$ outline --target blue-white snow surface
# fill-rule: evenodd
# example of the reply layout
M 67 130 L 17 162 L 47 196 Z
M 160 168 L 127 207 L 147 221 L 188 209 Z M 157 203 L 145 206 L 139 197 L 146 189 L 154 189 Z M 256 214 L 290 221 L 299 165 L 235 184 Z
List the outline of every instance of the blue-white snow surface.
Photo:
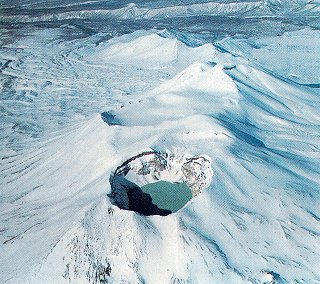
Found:
M 320 283 L 320 64 L 319 1 L 296 0 L 208 1 L 165 0 L 151 1 L 67 1 L 1 0 L 0 103 L 1 125 L 0 138 L 0 283 L 181 283 Z M 211 159 L 213 176 L 211 185 L 181 210 L 168 216 L 142 216 L 134 212 L 122 210 L 112 204 L 107 195 L 111 190 L 108 177 L 126 159 L 148 150 L 162 151 L 178 158 L 195 155 L 205 155 Z M 99 115 L 108 110 L 115 123 L 108 125 Z

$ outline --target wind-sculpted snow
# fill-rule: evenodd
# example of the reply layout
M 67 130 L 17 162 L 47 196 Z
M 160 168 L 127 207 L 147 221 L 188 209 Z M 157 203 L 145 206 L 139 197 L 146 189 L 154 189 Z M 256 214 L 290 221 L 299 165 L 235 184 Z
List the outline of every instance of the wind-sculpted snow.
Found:
M 310 28 L 285 32 L 290 24 L 275 38 L 271 35 L 258 37 L 230 33 L 222 39 L 207 31 L 196 33 L 180 30 L 135 30 L 117 30 L 117 25 L 95 32 L 73 23 L 56 22 L 56 27 L 31 25 L 15 31 L 15 38 L 8 32 L 13 30 L 6 26 L 1 48 L 1 82 L 0 249 L 0 283 L 279 283 L 320 283 L 320 115 L 319 78 L 316 71 L 318 56 L 317 41 L 320 31 Z M 117 168 L 126 172 L 126 160 L 131 167 L 124 176 L 129 180 L 142 184 L 159 179 L 174 182 L 185 182 L 200 189 L 183 209 L 167 216 L 147 216 L 119 208 L 112 199 L 112 180 Z M 220 1 L 205 4 L 195 1 L 194 5 L 151 7 L 149 14 L 174 16 L 201 13 L 201 9 L 223 7 L 229 13 L 255 7 L 261 2 Z M 264 9 L 276 6 L 305 11 L 305 6 L 316 6 L 318 2 L 294 1 L 265 1 Z M 168 167 L 154 167 L 155 152 L 165 154 Z M 130 6 L 136 14 L 147 6 L 138 4 Z M 142 153 L 154 154 L 144 160 Z M 113 12 L 124 8 L 113 7 Z

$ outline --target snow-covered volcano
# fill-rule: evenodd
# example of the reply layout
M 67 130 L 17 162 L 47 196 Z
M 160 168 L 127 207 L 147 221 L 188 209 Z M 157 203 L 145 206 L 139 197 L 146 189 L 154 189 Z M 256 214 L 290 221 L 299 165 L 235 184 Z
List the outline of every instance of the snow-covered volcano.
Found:
M 320 283 L 320 116 L 319 77 L 316 69 L 319 65 L 319 34 L 314 17 L 320 7 L 316 1 L 219 1 L 204 3 L 198 0 L 186 5 L 162 1 L 120 7 L 112 1 L 102 10 L 90 2 L 62 7 L 40 7 L 31 14 L 29 1 L 23 1 L 19 9 L 5 0 L 4 35 L 1 44 L 1 114 L 0 269 L 0 283 L 290 283 Z M 159 180 L 187 184 L 194 196 L 183 208 L 172 214 L 140 214 L 128 205 L 129 182 L 140 187 Z M 254 30 L 252 16 L 266 23 L 274 22 L 279 26 Z M 173 17 L 176 25 L 190 23 L 190 30 L 158 28 L 170 25 Z M 38 23 L 24 26 L 22 30 L 13 30 L 24 18 Z M 205 17 L 214 13 L 231 16 L 214 21 Z M 238 13 L 238 33 L 228 31 Z M 294 22 L 293 15 L 300 17 L 301 27 Z

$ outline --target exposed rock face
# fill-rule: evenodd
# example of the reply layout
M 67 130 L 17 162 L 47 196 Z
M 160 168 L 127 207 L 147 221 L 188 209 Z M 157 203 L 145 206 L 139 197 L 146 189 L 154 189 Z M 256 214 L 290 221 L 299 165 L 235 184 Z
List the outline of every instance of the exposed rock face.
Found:
M 212 174 L 211 165 L 210 161 L 204 157 L 200 156 L 196 156 L 191 158 L 190 158 L 184 163 L 182 165 L 181 169 L 183 173 L 184 181 L 189 187 L 192 191 L 193 195 L 194 196 L 198 195 L 202 190 L 203 189 L 208 187 L 211 181 Z
M 152 203 L 151 197 L 141 191 L 140 186 L 161 180 L 177 183 L 186 183 L 191 190 L 193 196 L 197 195 L 210 184 L 212 177 L 211 163 L 208 157 L 202 156 L 177 156 L 172 154 L 150 151 L 144 152 L 129 159 L 119 166 L 110 178 L 112 191 L 109 196 L 114 204 L 123 209 L 135 211 L 144 215 L 167 215 L 171 213 L 170 211 L 161 209 Z

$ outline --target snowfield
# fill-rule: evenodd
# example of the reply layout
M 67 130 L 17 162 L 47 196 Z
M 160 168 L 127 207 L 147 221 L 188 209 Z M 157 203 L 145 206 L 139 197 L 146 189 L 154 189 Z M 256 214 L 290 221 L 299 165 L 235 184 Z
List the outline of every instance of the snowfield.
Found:
M 90 1 L 81 3 L 57 6 L 53 0 L 50 14 L 40 1 L 38 10 L 31 14 L 32 1 L 23 1 L 20 5 L 4 1 L 3 31 L 0 59 L 1 76 L 0 211 L 0 283 L 144 283 L 149 284 L 236 283 L 320 283 L 320 134 L 319 49 L 320 33 L 314 18 L 319 14 L 318 1 L 279 1 L 194 1 L 190 4 L 177 5 L 176 1 L 141 2 L 120 7 L 112 0 L 102 12 L 99 2 Z M 186 182 L 193 191 L 194 197 L 178 212 L 165 216 L 145 216 L 129 210 L 120 209 L 112 200 L 112 179 L 117 171 L 129 169 L 123 163 L 130 168 L 125 177 L 141 186 L 159 179 L 174 182 Z M 222 31 L 228 20 L 215 20 L 211 31 L 200 20 L 206 14 L 244 18 L 245 24 L 236 32 Z M 191 22 L 189 30 L 168 27 L 170 18 Z M 264 29 L 251 32 L 252 16 L 266 22 Z M 157 156 L 142 153 L 162 153 L 164 167 L 156 168 L 153 163 Z M 273 28 L 265 17 L 288 17 Z M 300 17 L 301 26 L 294 24 L 294 17 Z M 98 8 L 99 16 L 91 16 Z M 242 33 L 248 23 L 248 33 Z

